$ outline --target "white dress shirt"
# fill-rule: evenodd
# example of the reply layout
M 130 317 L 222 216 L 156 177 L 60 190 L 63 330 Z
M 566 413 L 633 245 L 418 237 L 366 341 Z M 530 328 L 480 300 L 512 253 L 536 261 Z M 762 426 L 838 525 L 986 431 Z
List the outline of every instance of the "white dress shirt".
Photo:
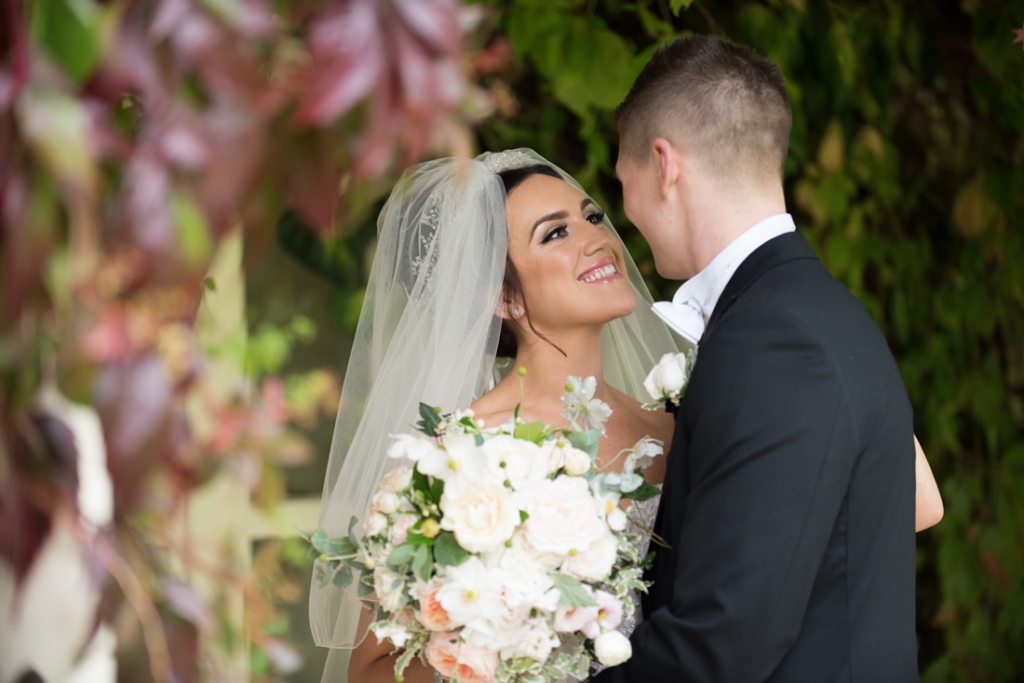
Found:
M 668 326 L 694 345 L 698 343 L 719 299 L 731 278 L 743 261 L 758 248 L 773 238 L 795 231 L 795 224 L 790 214 L 786 213 L 772 216 L 760 222 L 739 236 L 722 251 L 699 273 L 685 282 L 677 291 L 671 302 L 666 301 L 653 303 L 653 310 Z

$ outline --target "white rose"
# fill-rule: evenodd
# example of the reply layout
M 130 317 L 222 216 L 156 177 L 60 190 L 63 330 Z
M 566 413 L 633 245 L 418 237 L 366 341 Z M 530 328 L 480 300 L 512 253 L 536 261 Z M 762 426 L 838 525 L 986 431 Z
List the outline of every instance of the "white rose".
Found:
M 560 569 L 564 573 L 583 581 L 592 582 L 601 581 L 607 578 L 613 567 L 617 552 L 617 542 L 613 534 L 606 531 L 605 535 L 595 541 L 586 549 L 566 558 L 562 563 Z
M 388 523 L 387 517 L 380 513 L 372 510 L 366 517 L 364 521 L 364 529 L 366 537 L 371 537 L 376 536 L 382 533 L 386 530 Z
M 394 441 L 387 451 L 387 456 L 396 459 L 405 459 L 416 462 L 437 449 L 436 445 L 427 439 L 406 434 L 391 435 Z
M 659 362 L 652 370 L 644 381 L 644 386 L 655 401 L 660 401 L 672 398 L 678 398 L 686 384 L 688 378 L 687 355 L 683 353 L 668 353 L 663 356 Z
M 600 663 L 607 667 L 614 666 L 625 662 L 630 659 L 632 652 L 630 641 L 621 633 L 613 630 L 600 634 L 594 644 L 595 653 Z
M 373 571 L 374 587 L 381 606 L 387 611 L 392 613 L 397 611 L 402 607 L 404 587 L 403 577 L 387 568 L 386 564 L 380 562 Z
M 536 444 L 506 435 L 500 435 L 486 441 L 482 447 L 491 471 L 510 481 L 515 489 L 524 482 L 545 477 L 548 471 L 546 454 Z
M 412 514 L 402 514 L 397 517 L 389 533 L 389 539 L 393 545 L 399 545 L 407 541 L 409 531 L 416 523 L 420 518 Z
M 501 654 L 502 659 L 526 657 L 542 663 L 546 661 L 554 649 L 560 646 L 561 641 L 548 624 L 543 619 L 530 619 L 520 632 L 518 642 L 511 646 L 502 649 Z
M 564 461 L 564 467 L 567 473 L 574 476 L 580 476 L 589 470 L 592 463 L 589 455 L 585 452 L 570 446 L 565 452 Z
M 398 498 L 395 494 L 384 491 L 375 495 L 371 501 L 371 510 L 385 515 L 389 515 L 397 511 L 399 502 Z
M 584 478 L 560 476 L 553 480 L 542 480 L 520 495 L 522 508 L 529 516 L 522 526 L 525 538 L 534 548 L 542 553 L 552 553 L 563 556 L 573 552 L 585 550 L 608 531 L 601 518 L 595 501 Z
M 504 483 L 495 478 L 454 477 L 447 482 L 439 505 L 444 514 L 441 524 L 442 528 L 453 532 L 460 546 L 473 553 L 483 552 L 498 547 L 510 538 L 521 520 L 518 507 Z
M 392 470 L 383 478 L 381 485 L 381 489 L 387 492 L 397 494 L 409 488 L 412 481 L 412 469 L 404 466 Z
M 386 639 L 393 643 L 397 647 L 402 648 L 411 637 L 407 628 L 398 624 L 375 622 L 368 627 L 376 635 L 379 645 Z

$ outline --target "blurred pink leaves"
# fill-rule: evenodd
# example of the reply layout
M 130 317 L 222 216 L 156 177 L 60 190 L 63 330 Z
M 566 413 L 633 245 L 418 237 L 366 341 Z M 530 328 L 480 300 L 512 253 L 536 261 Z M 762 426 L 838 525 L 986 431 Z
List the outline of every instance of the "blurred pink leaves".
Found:
M 279 469 L 307 461 L 311 451 L 297 429 L 336 409 L 338 388 L 333 372 L 315 371 L 298 384 L 260 376 L 229 397 L 211 387 L 194 327 L 211 258 L 222 238 L 240 227 L 263 242 L 286 207 L 295 209 L 320 235 L 328 235 L 345 219 L 344 189 L 386 180 L 430 153 L 467 153 L 467 103 L 477 91 L 469 81 L 485 71 L 464 54 L 465 9 L 455 0 L 330 0 L 321 3 L 256 0 L 48 0 L 44 3 L 7 0 L 0 5 L 0 380 L 0 555 L 25 575 L 48 530 L 50 515 L 75 506 L 73 477 L 77 444 L 64 438 L 59 419 L 40 411 L 33 398 L 45 387 L 59 389 L 99 415 L 114 492 L 115 532 L 140 514 L 155 534 L 192 490 L 220 470 L 245 480 L 257 505 L 270 504 L 282 483 Z M 207 630 L 211 627 L 202 604 L 187 585 L 160 580 L 160 566 L 130 562 L 146 584 L 159 587 L 152 599 Z M 268 653 L 282 671 L 295 665 L 287 645 L 270 639 Z M 130 533 L 117 539 L 143 545 L 124 558 L 152 556 L 144 537 Z M 209 421 L 200 424 L 185 407 L 198 401 Z M 186 680 L 190 665 L 174 666 Z

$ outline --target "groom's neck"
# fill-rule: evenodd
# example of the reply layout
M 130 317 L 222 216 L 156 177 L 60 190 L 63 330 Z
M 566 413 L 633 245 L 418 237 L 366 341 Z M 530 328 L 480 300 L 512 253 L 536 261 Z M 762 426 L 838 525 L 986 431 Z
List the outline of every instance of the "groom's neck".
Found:
M 781 182 L 767 187 L 741 188 L 722 187 L 709 182 L 702 190 L 696 192 L 686 207 L 686 223 L 690 239 L 693 276 L 707 267 L 713 259 L 734 241 L 754 226 L 771 216 L 786 213 L 785 199 Z

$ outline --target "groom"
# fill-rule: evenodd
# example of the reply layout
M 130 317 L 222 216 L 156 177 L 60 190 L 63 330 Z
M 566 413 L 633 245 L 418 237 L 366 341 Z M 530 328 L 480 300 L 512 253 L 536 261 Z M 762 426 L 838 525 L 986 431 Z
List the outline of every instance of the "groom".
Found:
M 648 578 L 655 582 L 644 604 L 645 620 L 632 635 L 633 659 L 596 676 L 597 683 L 918 682 L 915 637 L 915 482 L 912 410 L 886 341 L 860 303 L 827 272 L 787 215 L 781 181 L 792 118 L 785 83 L 778 67 L 748 49 L 700 35 L 675 42 L 656 53 L 616 112 L 622 142 L 616 171 L 622 181 L 626 214 L 650 242 L 659 274 L 686 282 L 671 301 L 655 305 L 658 314 L 700 349 L 688 388 L 679 409 L 656 529 L 672 549 L 659 548 Z

